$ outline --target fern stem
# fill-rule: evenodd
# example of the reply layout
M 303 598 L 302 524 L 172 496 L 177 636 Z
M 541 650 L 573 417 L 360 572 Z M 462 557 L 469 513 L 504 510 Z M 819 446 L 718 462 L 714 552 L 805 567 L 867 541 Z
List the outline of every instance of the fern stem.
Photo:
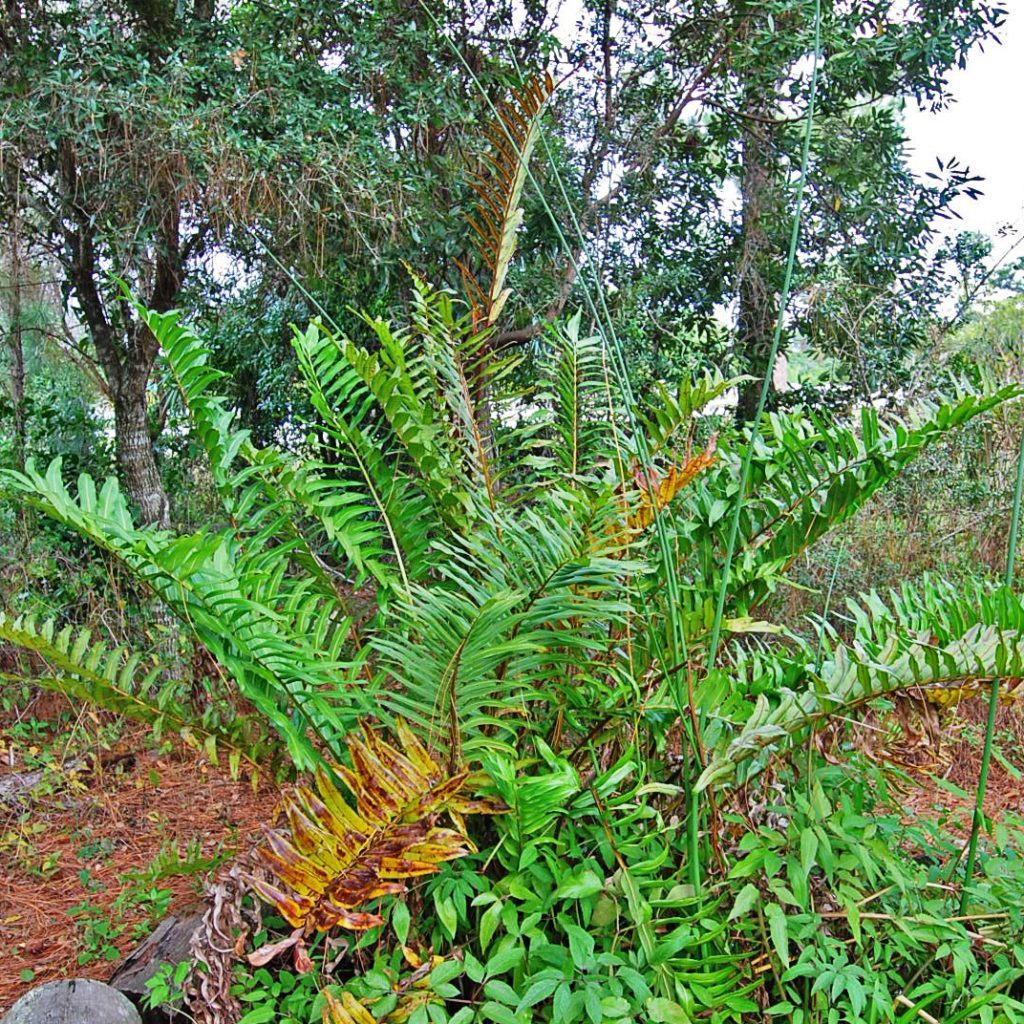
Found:
M 603 351 L 610 355 L 624 402 L 626 417 L 637 444 L 638 461 L 649 479 L 653 465 L 650 450 L 642 430 L 638 430 L 634 410 L 634 400 L 624 351 L 616 333 L 601 281 L 592 260 L 577 258 L 550 204 L 527 164 L 525 174 L 536 190 L 561 247 L 578 279 L 586 283 L 582 291 L 584 301 L 595 322 L 603 344 Z M 655 628 L 650 629 L 651 645 L 656 657 L 664 667 L 663 673 L 695 763 L 699 765 L 699 740 L 689 719 L 679 667 L 689 664 L 688 647 L 679 594 L 675 553 L 666 525 L 667 512 L 655 504 L 653 525 L 661 564 L 667 614 L 668 651 L 663 650 L 662 639 Z M 687 822 L 689 879 L 696 894 L 700 894 L 699 825 L 700 795 L 693 783 L 700 767 L 687 781 L 690 795 Z M 500 132 L 505 129 L 496 107 L 458 47 L 425 2 L 419 0 L 420 6 L 474 83 L 495 117 Z M 586 239 L 542 128 L 539 135 L 565 206 L 581 255 L 587 254 Z M 517 73 L 522 74 L 514 53 L 510 56 Z
M 700 823 L 700 795 L 694 783 L 703 768 L 700 750 L 700 738 L 688 715 L 689 703 L 684 697 L 685 684 L 680 674 L 690 661 L 679 591 L 676 552 L 667 529 L 668 510 L 654 502 L 653 523 L 665 590 L 668 649 L 666 654 L 653 623 L 648 619 L 653 650 L 664 668 L 662 672 L 696 767 L 687 777 L 687 867 L 689 881 L 696 895 L 700 896 L 702 880 L 699 837 Z M 624 350 L 618 337 L 606 299 L 604 288 L 592 260 L 576 260 L 553 210 L 527 167 L 529 174 L 564 251 L 579 278 L 585 282 L 590 274 L 593 280 L 582 293 L 602 340 L 602 352 L 610 355 L 615 369 L 628 423 L 637 448 L 638 460 L 647 479 L 653 479 L 653 460 L 646 436 L 639 427 L 634 413 L 635 403 Z M 545 134 L 541 129 L 540 138 L 582 254 L 587 252 L 586 239 Z M 590 287 L 598 297 L 595 304 Z
M 984 814 L 983 809 L 992 755 L 1000 680 L 997 676 L 991 683 L 985 734 L 964 877 L 959 906 L 961 916 L 965 913 L 968 900 L 968 889 L 974 874 L 980 830 Z M 1017 465 L 1017 470 L 1008 543 L 1005 576 L 1005 587 L 1010 588 L 1013 583 L 1024 481 L 1024 430 L 1022 430 Z
M 806 181 L 818 78 L 821 29 L 821 0 L 815 0 L 815 28 L 814 55 L 795 206 L 787 260 L 774 332 L 758 402 L 742 464 L 738 487 L 733 508 L 721 581 L 719 586 L 707 655 L 707 665 L 710 670 L 714 667 L 720 642 L 722 622 L 729 588 L 729 577 L 738 539 L 740 518 L 749 480 L 754 451 L 760 432 L 760 427 L 781 339 L 793 274 L 801 224 L 803 201 Z

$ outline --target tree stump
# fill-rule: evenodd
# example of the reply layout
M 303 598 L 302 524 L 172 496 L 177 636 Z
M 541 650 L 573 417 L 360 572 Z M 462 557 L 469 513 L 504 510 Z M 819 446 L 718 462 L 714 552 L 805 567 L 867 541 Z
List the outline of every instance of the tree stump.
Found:
M 110 986 L 97 981 L 80 979 L 50 982 L 33 989 L 16 1002 L 2 1019 L 0 1024 L 141 1024 L 140 1014 L 125 995 Z
M 165 963 L 173 969 L 178 963 L 191 960 L 190 941 L 193 934 L 202 921 L 203 911 L 202 907 L 185 909 L 180 915 L 171 915 L 164 919 L 144 942 L 124 959 L 110 979 L 110 985 L 136 1002 L 141 1001 L 147 994 L 147 983 Z M 179 1017 L 175 1006 L 162 1006 L 156 1018 L 173 1020 Z

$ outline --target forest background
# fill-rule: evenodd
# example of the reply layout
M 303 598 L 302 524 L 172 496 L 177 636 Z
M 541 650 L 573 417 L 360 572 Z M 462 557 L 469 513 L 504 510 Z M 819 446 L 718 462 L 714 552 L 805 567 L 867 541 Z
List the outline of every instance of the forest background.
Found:
M 399 803 L 403 828 L 451 814 L 462 874 L 449 864 L 406 904 L 382 874 L 340 913 L 288 903 L 311 884 L 285 872 L 291 896 L 262 878 L 254 887 L 284 915 L 263 937 L 295 955 L 295 973 L 235 968 L 218 992 L 179 976 L 194 1013 L 228 1021 L 247 998 L 266 1019 L 345 1019 L 354 998 L 381 1020 L 497 1020 L 885 1019 L 941 1006 L 949 1019 L 1020 1019 L 1016 843 L 984 817 L 983 784 L 963 836 L 908 825 L 889 786 L 923 735 L 947 759 L 953 740 L 1019 779 L 1017 712 L 935 711 L 991 688 L 993 709 L 1019 682 L 1024 613 L 1014 587 L 1024 290 L 1020 224 L 991 238 L 957 224 L 984 187 L 968 153 L 944 152 L 920 174 L 908 155 L 905 112 L 949 105 L 949 76 L 997 45 L 1009 11 L 986 0 L 682 0 L 678 2 L 216 3 L 9 0 L 0 23 L 0 189 L 4 394 L 0 401 L 4 714 L 20 727 L 41 686 L 176 735 L 281 780 L 315 771 L 326 804 L 341 780 L 364 816 L 368 765 L 399 754 L 351 737 L 378 718 L 444 797 Z M 340 926 L 362 932 L 357 966 L 331 977 L 326 934 Z M 304 858 L 303 815 L 330 831 L 309 791 L 290 806 L 290 838 Z M 482 787 L 491 803 L 452 803 L 451 778 Z M 878 898 L 879 916 L 865 940 L 859 907 Z M 323 767 L 342 760 L 355 775 L 323 782 Z M 305 948 L 325 954 L 310 989 Z M 972 930 L 969 908 L 1004 930 Z M 949 885 L 948 906 L 915 898 Z M 521 914 L 497 917 L 509 891 Z M 467 827 L 466 809 L 494 812 Z

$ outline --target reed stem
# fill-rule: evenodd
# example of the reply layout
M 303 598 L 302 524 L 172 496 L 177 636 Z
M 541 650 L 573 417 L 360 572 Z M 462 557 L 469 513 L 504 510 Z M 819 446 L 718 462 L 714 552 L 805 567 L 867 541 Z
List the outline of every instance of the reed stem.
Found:
M 984 803 L 992 755 L 1000 681 L 997 676 L 991 683 L 985 734 L 964 877 L 959 907 L 960 915 L 964 914 L 967 906 L 969 889 L 975 870 L 978 841 L 984 814 Z M 1024 431 L 1022 429 L 1008 544 L 1004 585 L 1009 589 L 1013 583 L 1024 481 Z

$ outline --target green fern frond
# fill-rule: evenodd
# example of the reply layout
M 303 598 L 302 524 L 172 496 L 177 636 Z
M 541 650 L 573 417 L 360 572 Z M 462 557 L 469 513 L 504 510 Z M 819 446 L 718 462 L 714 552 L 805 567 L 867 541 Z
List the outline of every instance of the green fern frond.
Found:
M 573 724 L 590 723 L 603 713 L 592 697 L 602 691 L 609 706 L 628 671 L 614 650 L 631 612 L 627 580 L 640 566 L 621 557 L 612 527 L 620 510 L 612 492 L 597 500 L 553 489 L 541 507 L 481 520 L 471 537 L 456 538 L 441 548 L 447 556 L 437 562 L 438 581 L 430 587 L 413 588 L 412 600 L 397 608 L 395 627 L 373 641 L 382 673 L 395 683 L 382 689 L 380 701 L 393 714 L 407 719 L 457 752 L 463 744 L 466 756 L 506 744 L 517 729 L 539 717 L 546 718 L 553 704 L 563 705 Z M 589 698 L 581 703 L 581 680 L 586 680 Z
M 656 381 L 637 412 L 636 419 L 646 437 L 650 457 L 656 458 L 670 450 L 688 446 L 696 423 L 696 415 L 729 390 L 750 379 L 744 376 L 725 378 L 717 369 L 694 380 L 684 376 L 673 393 L 662 381 Z
M 226 407 L 226 400 L 211 390 L 211 385 L 227 376 L 210 365 L 211 353 L 197 338 L 192 330 L 181 321 L 182 312 L 175 310 L 164 313 L 154 312 L 131 299 L 130 293 L 125 292 L 138 315 L 159 343 L 191 419 L 193 428 L 207 455 L 211 474 L 221 496 L 230 501 L 234 499 L 238 481 L 232 470 L 242 449 L 249 445 L 249 431 L 235 428 L 233 415 Z
M 472 316 L 456 317 L 451 297 L 443 291 L 432 291 L 418 275 L 412 274 L 415 288 L 411 322 L 420 335 L 423 360 L 432 370 L 447 419 L 452 425 L 450 436 L 461 456 L 467 492 L 474 493 L 481 489 L 486 493 L 489 507 L 495 509 L 498 470 L 494 461 L 492 420 L 509 401 L 498 393 L 501 383 L 522 360 L 514 354 L 497 354 L 491 344 L 492 329 L 476 330 Z
M 542 383 L 538 391 L 538 400 L 550 411 L 551 447 L 554 469 L 573 481 L 581 476 L 593 477 L 599 473 L 598 462 L 608 455 L 610 427 L 600 338 L 596 336 L 581 336 L 581 315 L 577 313 L 563 325 L 551 328 L 546 333 L 546 350 L 541 360 Z
M 950 431 L 1024 393 L 1020 385 L 1010 385 L 987 395 L 970 393 L 932 409 L 919 409 L 911 426 L 897 421 L 883 422 L 874 408 L 862 410 L 859 435 L 849 429 L 811 420 L 809 429 L 800 429 L 791 419 L 788 423 L 774 416 L 769 444 L 779 468 L 755 490 L 755 502 L 763 498 L 774 506 L 774 512 L 745 534 L 745 549 L 763 548 L 765 557 L 784 565 L 862 506 L 864 502 L 903 470 L 922 451 Z
M 181 536 L 151 527 L 136 528 L 116 480 L 108 479 L 98 493 L 90 477 L 80 478 L 77 501 L 64 484 L 57 459 L 43 476 L 29 463 L 24 474 L 0 472 L 0 484 L 118 558 L 138 580 L 152 588 L 183 626 L 203 643 L 241 691 L 278 730 L 299 766 L 311 766 L 320 759 L 306 731 L 313 728 L 327 744 L 359 713 L 354 710 L 344 723 L 323 709 L 337 699 L 337 680 L 347 676 L 348 662 L 341 659 L 344 639 L 351 625 L 335 596 L 320 593 L 317 578 L 293 577 L 289 555 L 301 546 L 298 541 L 274 545 L 244 544 L 233 529 Z
M 400 360 L 386 371 L 379 370 L 386 348 L 376 357 L 340 340 L 316 322 L 303 332 L 296 332 L 293 343 L 312 404 L 327 440 L 320 445 L 329 449 L 330 462 L 312 463 L 309 491 L 329 540 L 340 545 L 345 555 L 361 574 L 370 573 L 382 586 L 394 587 L 397 578 L 403 589 L 427 568 L 423 562 L 429 531 L 437 516 L 430 514 L 412 478 L 399 467 L 394 442 L 372 418 L 375 402 L 402 428 L 412 432 L 410 412 L 396 410 L 400 399 L 392 397 L 402 361 L 398 342 L 382 324 L 381 333 Z M 416 514 L 394 515 L 395 504 Z M 419 443 L 425 444 L 424 433 L 419 431 Z
M 904 583 L 899 590 L 891 590 L 883 597 L 873 590 L 847 602 L 857 641 L 865 645 L 883 643 L 893 629 L 914 635 L 929 633 L 937 643 L 947 643 L 976 626 L 993 626 L 1024 631 L 1024 607 L 1013 590 L 1004 586 L 995 588 L 979 580 L 969 580 L 955 583 L 927 574 L 915 583 Z
M 999 679 L 1006 688 L 1014 688 L 1024 680 L 1024 603 L 1007 587 L 984 592 L 978 585 L 961 594 L 950 588 L 927 598 L 928 583 L 922 589 L 904 589 L 903 608 L 884 605 L 876 594 L 862 600 L 856 608 L 857 632 L 849 645 L 827 638 L 819 672 L 814 670 L 815 654 L 808 645 L 789 657 L 776 655 L 760 661 L 762 687 L 777 696 L 760 695 L 748 717 L 725 732 L 701 777 L 699 786 L 724 785 L 734 781 L 742 768 L 746 779 L 764 766 L 766 758 L 784 751 L 800 738 L 834 718 L 846 716 L 876 698 L 907 690 L 925 695 L 932 691 L 959 690 L 967 684 Z M 763 686 L 767 674 L 773 675 L 777 685 L 785 674 L 785 685 Z M 739 665 L 736 671 L 749 673 L 749 667 Z
M 76 703 L 89 704 L 148 725 L 157 737 L 170 731 L 216 760 L 219 754 L 224 754 L 236 775 L 243 761 L 251 773 L 258 773 L 274 755 L 271 742 L 259 732 L 256 723 L 219 723 L 206 716 L 190 713 L 177 701 L 168 686 L 160 682 L 163 666 L 154 662 L 144 663 L 139 654 L 131 654 L 124 646 L 111 646 L 96 640 L 88 629 L 76 630 L 69 626 L 58 629 L 53 619 L 38 624 L 32 617 L 0 615 L 0 639 L 34 655 L 43 665 L 42 671 L 30 663 L 24 671 L 3 671 L 0 677 L 8 682 L 22 682 L 63 694 Z
M 863 409 L 858 428 L 805 414 L 771 414 L 752 462 L 750 491 L 741 508 L 739 543 L 730 586 L 736 614 L 747 614 L 767 597 L 775 580 L 796 557 L 852 515 L 930 445 L 954 429 L 1024 393 L 1020 385 L 1010 385 L 988 394 L 970 393 L 936 407 L 919 410 L 911 426 L 898 420 L 883 421 L 875 409 Z M 720 577 L 719 559 L 728 525 L 726 511 L 741 455 L 734 446 L 722 445 L 717 470 L 707 476 L 696 501 L 697 526 L 690 534 L 700 565 L 701 590 L 706 589 L 707 581 Z
M 210 471 L 226 514 L 234 526 L 236 537 L 251 548 L 272 547 L 300 563 L 325 596 L 337 594 L 337 581 L 302 529 L 312 523 L 338 544 L 358 572 L 365 572 L 367 559 L 351 528 L 355 517 L 331 514 L 336 505 L 321 499 L 315 464 L 304 464 L 273 448 L 256 449 L 250 442 L 248 431 L 237 428 L 235 415 L 227 409 L 227 400 L 213 390 L 213 385 L 225 375 L 211 367 L 212 353 L 182 320 L 179 311 L 157 314 L 135 303 L 138 314 L 159 343 L 190 417 L 194 432 L 204 449 Z

